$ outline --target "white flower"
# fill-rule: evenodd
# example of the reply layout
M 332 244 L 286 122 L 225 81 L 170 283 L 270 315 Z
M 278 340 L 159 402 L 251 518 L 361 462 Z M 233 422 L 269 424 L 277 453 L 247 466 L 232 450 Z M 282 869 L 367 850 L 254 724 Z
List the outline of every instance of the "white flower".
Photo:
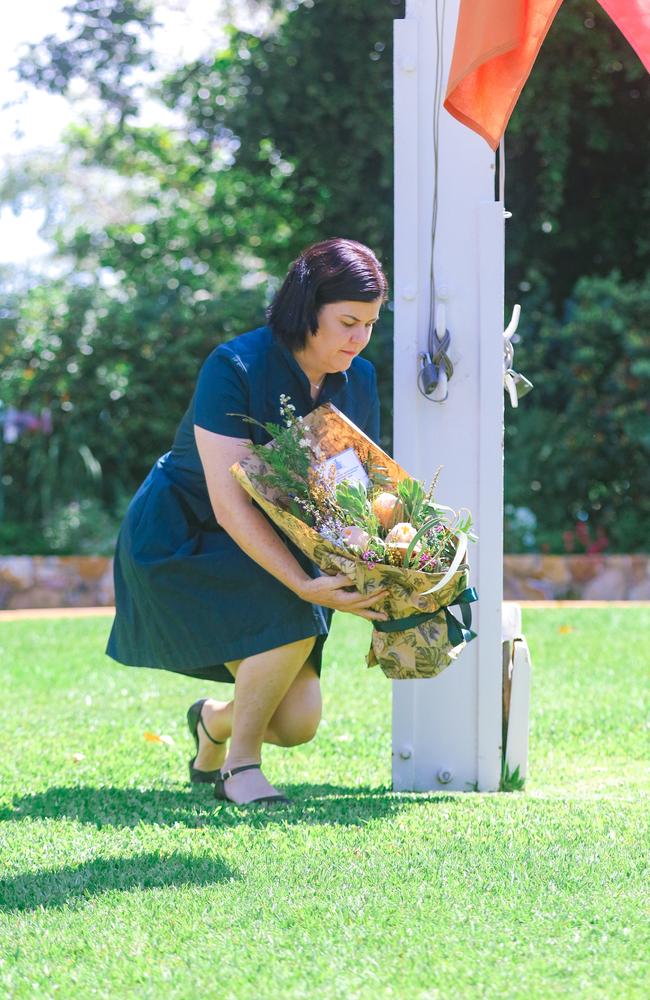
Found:
M 398 522 L 389 532 L 386 537 L 386 544 L 409 544 L 416 535 L 416 529 L 409 522 Z

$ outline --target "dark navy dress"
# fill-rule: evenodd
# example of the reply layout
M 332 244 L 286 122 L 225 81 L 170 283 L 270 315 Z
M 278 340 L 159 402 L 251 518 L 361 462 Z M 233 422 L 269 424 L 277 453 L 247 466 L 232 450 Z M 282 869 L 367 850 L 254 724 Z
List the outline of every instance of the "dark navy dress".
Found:
M 247 414 L 262 422 L 280 422 L 280 394 L 288 395 L 301 416 L 329 399 L 374 441 L 379 439 L 379 406 L 375 369 L 367 359 L 356 357 L 346 372 L 327 374 L 317 401 L 311 399 L 309 381 L 293 356 L 264 325 L 215 348 L 201 366 L 193 396 L 177 430 L 172 449 L 156 461 L 130 503 L 117 538 L 114 565 L 116 613 L 105 653 L 122 664 L 163 669 L 197 677 L 233 682 L 223 662 L 239 659 L 314 635 L 318 637 L 311 658 L 320 675 L 323 646 L 328 633 L 333 611 L 302 600 L 247 555 L 215 520 L 194 435 L 194 424 L 220 434 L 266 443 L 270 438 L 264 430 L 230 414 Z M 280 535 L 309 576 L 316 577 L 320 570 L 284 536 Z

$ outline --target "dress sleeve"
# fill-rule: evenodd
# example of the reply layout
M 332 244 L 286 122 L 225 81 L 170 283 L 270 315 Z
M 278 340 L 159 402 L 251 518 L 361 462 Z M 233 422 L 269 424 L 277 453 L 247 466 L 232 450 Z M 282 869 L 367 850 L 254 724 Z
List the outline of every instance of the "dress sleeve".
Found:
M 373 365 L 372 372 L 370 394 L 370 406 L 366 423 L 363 429 L 365 434 L 372 439 L 378 446 L 380 442 L 380 402 L 378 392 L 376 372 Z
M 249 382 L 245 366 L 238 356 L 222 345 L 210 354 L 200 369 L 196 385 L 194 407 L 194 424 L 218 434 L 245 439 L 250 439 L 249 425 L 239 416 L 232 414 L 249 414 Z

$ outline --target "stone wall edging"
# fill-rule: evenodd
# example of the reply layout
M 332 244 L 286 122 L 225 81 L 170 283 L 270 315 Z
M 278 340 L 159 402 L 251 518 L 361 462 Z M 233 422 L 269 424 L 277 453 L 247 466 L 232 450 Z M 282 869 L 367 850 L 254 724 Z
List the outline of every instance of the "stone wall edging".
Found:
M 650 600 L 650 554 L 614 555 L 583 555 L 505 554 L 504 559 L 504 600 L 565 599 L 600 600 Z M 17 610 L 30 608 L 101 607 L 114 605 L 113 561 L 111 557 L 93 556 L 0 556 L 0 609 Z

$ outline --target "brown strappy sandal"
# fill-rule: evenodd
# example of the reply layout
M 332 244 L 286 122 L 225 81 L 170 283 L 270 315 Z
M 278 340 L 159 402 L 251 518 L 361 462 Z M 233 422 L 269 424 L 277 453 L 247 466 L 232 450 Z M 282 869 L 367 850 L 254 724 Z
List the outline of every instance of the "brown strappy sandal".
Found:
M 214 780 L 214 796 L 216 799 L 223 800 L 242 806 L 247 806 L 253 804 L 271 804 L 290 803 L 291 801 L 286 795 L 280 794 L 259 797 L 243 803 L 237 803 L 228 797 L 225 791 L 225 780 L 238 773 L 251 769 L 261 769 L 261 763 L 256 763 L 239 766 L 231 769 L 217 772 L 220 776 Z
M 187 721 L 189 730 L 195 741 L 196 747 L 196 753 L 189 763 L 190 783 L 215 783 L 221 776 L 220 769 L 206 771 L 194 767 L 194 762 L 198 754 L 199 748 L 198 725 L 200 724 L 204 732 L 212 743 L 216 745 L 223 745 L 226 741 L 215 740 L 208 731 L 202 719 L 202 710 L 206 699 L 202 699 L 192 704 L 187 713 Z

